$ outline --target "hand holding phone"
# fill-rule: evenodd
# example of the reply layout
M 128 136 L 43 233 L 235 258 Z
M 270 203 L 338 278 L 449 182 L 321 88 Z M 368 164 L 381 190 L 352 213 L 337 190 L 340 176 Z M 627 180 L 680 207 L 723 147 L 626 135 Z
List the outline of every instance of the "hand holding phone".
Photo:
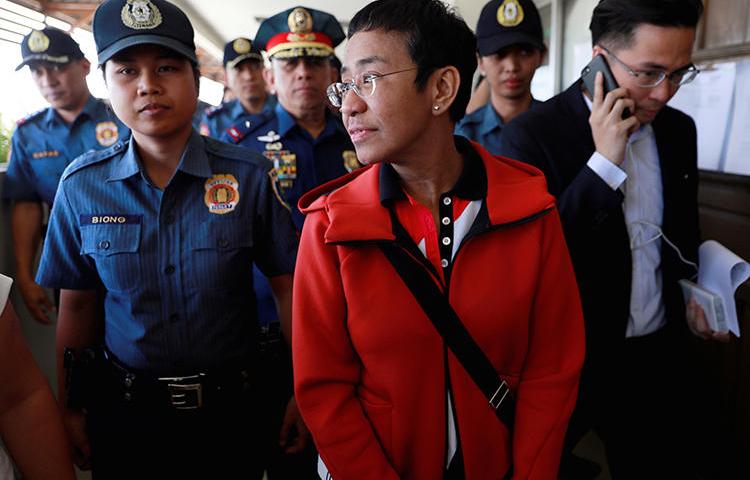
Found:
M 589 118 L 592 135 L 597 152 L 616 165 L 620 165 L 624 161 L 627 142 L 629 137 L 640 125 L 636 117 L 629 114 L 635 106 L 634 101 L 630 98 L 626 89 L 619 87 L 603 55 L 598 55 L 582 70 L 582 79 L 592 98 L 591 114 Z

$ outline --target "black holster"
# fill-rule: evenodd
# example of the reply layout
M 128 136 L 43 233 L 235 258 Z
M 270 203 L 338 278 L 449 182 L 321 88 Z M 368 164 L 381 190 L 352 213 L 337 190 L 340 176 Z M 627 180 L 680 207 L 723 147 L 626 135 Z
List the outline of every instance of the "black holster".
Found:
M 76 349 L 65 347 L 63 363 L 65 374 L 66 406 L 70 409 L 84 409 L 90 407 L 94 399 L 94 389 L 100 380 L 107 361 L 103 347 L 91 347 Z

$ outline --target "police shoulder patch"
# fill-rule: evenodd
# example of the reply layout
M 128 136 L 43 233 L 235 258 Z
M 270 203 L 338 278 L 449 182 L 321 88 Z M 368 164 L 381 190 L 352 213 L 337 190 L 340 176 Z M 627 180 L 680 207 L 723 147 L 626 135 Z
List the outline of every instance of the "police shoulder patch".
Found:
M 62 175 L 62 179 L 66 179 L 73 174 L 85 168 L 102 162 L 116 155 L 122 153 L 125 149 L 125 145 L 121 142 L 119 142 L 105 149 L 97 150 L 90 150 L 79 156 L 67 166 Z
M 16 125 L 20 127 L 21 126 L 39 116 L 47 111 L 47 108 L 42 108 L 44 109 L 39 110 L 27 115 L 24 117 L 16 121 Z

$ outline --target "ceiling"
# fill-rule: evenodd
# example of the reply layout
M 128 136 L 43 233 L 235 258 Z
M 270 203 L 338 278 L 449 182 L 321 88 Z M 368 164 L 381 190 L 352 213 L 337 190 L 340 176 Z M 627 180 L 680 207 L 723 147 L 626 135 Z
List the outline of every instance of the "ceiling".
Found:
M 287 9 L 300 5 L 298 1 L 280 0 L 267 1 L 253 0 L 170 0 L 186 12 L 192 23 L 196 32 L 196 42 L 202 73 L 214 79 L 220 79 L 223 75 L 221 61 L 224 43 L 239 36 L 254 37 L 259 25 L 262 20 Z M 9 0 L 12 2 L 60 19 L 76 27 L 89 29 L 95 10 L 102 0 Z M 353 15 L 372 0 L 306 0 L 301 5 L 333 13 L 345 29 Z

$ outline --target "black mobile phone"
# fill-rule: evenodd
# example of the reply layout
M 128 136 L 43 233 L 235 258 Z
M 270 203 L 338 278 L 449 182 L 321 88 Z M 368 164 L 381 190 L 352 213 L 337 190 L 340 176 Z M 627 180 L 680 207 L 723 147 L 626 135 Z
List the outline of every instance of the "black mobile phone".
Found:
M 606 60 L 603 55 L 598 54 L 581 70 L 581 77 L 587 90 L 588 90 L 593 100 L 596 72 L 602 72 L 604 81 L 604 90 L 603 95 L 605 95 L 619 86 L 614 77 Z M 623 112 L 622 119 L 626 118 L 630 115 L 630 111 L 626 108 Z

